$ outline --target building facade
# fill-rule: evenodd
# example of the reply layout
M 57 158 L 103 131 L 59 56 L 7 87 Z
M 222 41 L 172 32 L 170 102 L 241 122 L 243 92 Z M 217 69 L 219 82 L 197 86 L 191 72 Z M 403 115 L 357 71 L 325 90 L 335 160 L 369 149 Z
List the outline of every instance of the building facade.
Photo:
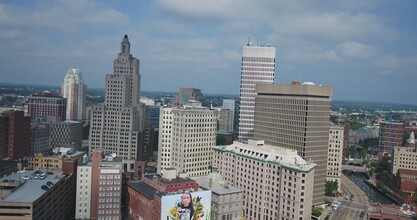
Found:
M 220 173 L 225 179 L 228 182 L 239 188 L 244 190 L 243 203 L 243 216 L 247 219 L 253 220 L 264 219 L 310 219 L 313 197 L 313 188 L 315 164 L 307 162 L 297 155 L 297 151 L 264 145 L 264 141 L 259 141 L 249 140 L 247 144 L 235 141 L 232 145 L 224 146 L 218 146 L 214 148 L 214 166 L 218 167 Z
M 170 168 L 171 166 L 172 139 L 172 128 L 173 116 L 172 112 L 173 108 L 163 107 L 161 107 L 160 110 L 159 126 L 158 151 L 158 155 L 157 172 L 160 173 L 164 169 Z
M 240 92 L 240 98 L 239 121 L 238 125 L 239 133 L 239 140 L 245 141 L 253 138 L 254 119 L 255 101 L 255 97 L 256 93 L 255 88 L 255 84 L 273 84 L 275 77 L 275 58 L 276 50 L 274 47 L 264 46 L 253 46 L 249 41 L 248 45 L 243 47 L 241 71 Z
M 203 176 L 210 173 L 210 167 L 212 164 L 212 152 L 211 148 L 216 145 L 217 115 L 217 110 L 199 109 L 172 109 L 172 141 L 171 162 L 171 166 L 177 169 L 178 172 L 185 173 L 189 177 Z
M 8 155 L 8 134 L 9 120 L 7 111 L 2 113 L 0 113 L 0 158 L 6 158 Z
M 311 83 L 304 83 L 294 82 L 293 84 L 285 85 L 260 85 L 256 87 L 257 94 L 255 103 L 255 138 L 259 140 L 265 140 L 265 144 L 291 149 L 297 150 L 298 154 L 306 161 L 312 160 L 316 163 L 314 183 L 314 198 L 313 205 L 324 204 L 325 183 L 327 170 L 329 137 L 329 127 L 330 107 L 332 92 L 332 88 L 325 86 L 317 86 Z
M 139 67 L 140 63 L 138 59 L 134 58 L 130 52 L 130 43 L 127 35 L 125 35 L 121 43 L 121 47 L 117 57 L 114 62 L 113 74 L 106 75 L 106 87 L 105 102 L 100 105 L 94 105 L 92 108 L 92 115 L 90 121 L 89 150 L 92 152 L 97 149 L 102 149 L 106 152 L 115 153 L 123 158 L 125 170 L 134 172 L 134 165 L 136 160 L 141 160 L 143 143 L 144 119 L 144 104 L 140 102 L 140 80 Z
M 58 94 L 52 93 L 48 91 L 45 91 L 41 93 L 33 94 L 29 97 L 27 102 L 28 104 L 28 113 L 31 117 L 31 120 L 38 118 L 45 118 L 48 116 L 55 116 L 55 115 L 59 116 L 60 120 L 64 121 L 66 120 L 66 116 L 67 100 Z
M 220 109 L 219 116 L 219 129 L 217 130 L 226 131 L 233 131 L 233 117 L 234 115 L 231 110 L 227 109 Z
M 225 219 L 232 220 L 237 220 L 241 219 L 242 215 L 243 196 L 244 192 L 243 190 L 229 184 L 228 182 L 224 181 L 217 168 L 213 167 L 212 172 L 207 176 L 195 179 L 199 186 L 203 190 L 212 190 L 210 220 L 221 220 Z
M 46 152 L 51 149 L 49 148 L 50 140 L 50 124 L 46 123 L 32 123 L 31 125 L 30 134 L 30 138 L 31 144 L 29 152 L 30 155 L 34 155 L 36 153 L 41 153 Z
M 128 187 L 129 202 L 128 207 L 128 220 L 138 219 L 149 220 L 172 219 L 182 219 L 175 215 L 170 218 L 166 215 L 169 213 L 162 213 L 162 207 L 169 204 L 164 204 L 164 197 L 169 196 L 173 196 L 177 194 L 190 193 L 198 191 L 198 184 L 193 179 L 177 177 L 175 169 L 162 170 L 162 175 L 154 174 L 144 175 L 141 181 L 133 181 L 129 182 Z M 176 201 L 172 201 L 173 203 L 168 205 L 174 205 Z M 196 217 L 191 219 L 197 219 Z
M 336 125 L 344 128 L 344 132 L 343 137 L 344 135 L 343 145 L 344 149 L 343 150 L 343 155 L 347 155 L 347 150 L 349 146 L 349 141 L 350 133 L 349 135 L 350 129 L 350 125 L 349 118 L 345 115 L 339 114 L 341 113 L 332 112 L 330 116 L 330 121 Z
M 79 166 L 77 168 L 77 197 L 75 215 L 78 219 L 95 219 L 100 220 L 111 219 L 118 220 L 122 219 L 121 206 L 121 201 L 123 165 L 122 158 L 116 157 L 113 155 L 106 155 L 101 151 L 94 151 L 90 157 L 85 155 Z
M 75 150 L 82 147 L 83 129 L 83 125 L 81 122 L 75 121 L 64 121 L 66 122 L 62 122 L 54 123 L 50 124 L 50 148 L 53 149 L 59 147 L 69 147 L 74 149 Z
M 400 122 L 385 121 L 380 123 L 379 134 L 379 155 L 380 157 L 388 155 L 392 155 L 393 148 L 398 146 L 398 147 L 403 145 L 403 141 L 404 123 Z
M 392 175 L 396 175 L 399 169 L 408 170 L 417 170 L 417 160 L 414 158 L 417 158 L 417 151 L 415 137 L 413 131 L 410 135 L 410 137 L 407 141 L 407 146 L 403 147 L 401 147 L 397 146 L 393 148 L 392 167 Z
M 328 157 L 327 170 L 326 181 L 338 181 L 338 190 L 339 192 L 341 187 L 342 167 L 343 158 L 344 140 L 344 132 L 345 132 L 344 128 L 331 123 L 329 133 L 329 138 Z
M 204 98 L 202 93 L 200 89 L 196 88 L 180 88 L 180 90 L 174 101 L 173 100 L 172 106 L 179 107 L 183 106 L 184 105 L 191 100 L 200 101 L 200 102 L 204 101 Z
M 234 128 L 235 120 L 235 110 L 236 106 L 235 104 L 235 100 L 231 99 L 224 99 L 222 109 L 226 109 L 230 110 L 232 115 L 231 114 L 231 119 L 228 119 L 232 121 L 228 122 L 231 124 L 231 127 L 229 131 L 233 131 L 235 127 Z
M 23 111 L 19 111 L 11 110 L 8 116 L 9 121 L 8 124 L 8 159 L 19 159 L 29 155 L 30 141 L 30 116 L 25 116 Z
M 63 170 L 57 170 L 52 173 L 45 171 L 47 170 L 23 171 L 7 176 L 0 178 L 0 185 L 2 188 L 2 198 L 0 201 L 0 220 L 5 220 L 20 219 L 24 220 L 47 219 L 57 219 L 70 220 L 74 219 L 75 191 L 75 175 L 71 174 L 63 174 Z M 7 178 L 7 182 L 3 181 Z
M 65 76 L 64 81 L 61 85 L 61 95 L 67 99 L 66 120 L 82 121 L 86 121 L 86 103 L 87 87 L 84 83 L 84 79 L 80 69 L 69 69 Z

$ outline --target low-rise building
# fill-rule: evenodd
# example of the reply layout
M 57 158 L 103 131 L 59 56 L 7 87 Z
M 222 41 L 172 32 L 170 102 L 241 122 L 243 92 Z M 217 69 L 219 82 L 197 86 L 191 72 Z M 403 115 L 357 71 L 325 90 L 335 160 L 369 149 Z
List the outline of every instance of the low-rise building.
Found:
M 18 171 L 18 172 L 0 179 L 1 190 L 0 211 L 0 220 L 14 220 L 20 219 L 24 220 L 39 219 L 74 219 L 75 189 L 75 175 L 71 174 L 62 175 L 62 170 L 57 170 L 53 172 L 45 170 L 35 170 L 29 171 Z
M 148 174 L 143 176 L 142 181 L 131 181 L 128 185 L 128 195 L 129 199 L 128 212 L 128 219 L 144 219 L 149 220 L 172 219 L 210 219 L 211 197 L 211 191 L 207 190 L 202 191 L 198 189 L 198 185 L 194 180 L 184 177 L 178 177 L 176 169 L 164 169 L 161 175 L 157 174 Z
M 241 219 L 242 215 L 243 195 L 243 190 L 229 184 L 228 182 L 224 181 L 223 177 L 219 174 L 217 168 L 213 167 L 212 169 L 212 173 L 204 177 L 197 178 L 195 179 L 201 189 L 206 190 L 212 190 L 211 203 L 211 207 L 210 220 L 221 220 L 226 219 L 233 220 L 237 220 Z

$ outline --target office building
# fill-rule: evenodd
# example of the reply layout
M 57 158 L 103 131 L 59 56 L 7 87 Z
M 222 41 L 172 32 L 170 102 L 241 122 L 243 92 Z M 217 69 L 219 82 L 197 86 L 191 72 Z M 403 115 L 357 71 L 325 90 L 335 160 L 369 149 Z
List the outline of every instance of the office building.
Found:
M 327 170 L 326 181 L 337 181 L 338 183 L 338 189 L 336 190 L 340 191 L 341 183 L 342 171 L 343 153 L 344 145 L 343 147 L 344 141 L 344 128 L 331 123 L 329 133 L 329 138 L 328 157 Z
M 112 219 L 117 220 L 121 219 L 121 202 L 122 180 L 123 167 L 122 158 L 116 157 L 113 155 L 104 155 L 102 151 L 94 151 L 90 157 L 84 155 L 80 165 L 77 168 L 77 179 L 76 206 L 75 215 L 77 219 L 95 219 L 99 220 Z
M 46 152 L 51 149 L 49 148 L 50 140 L 50 124 L 48 123 L 36 122 L 32 122 L 30 130 L 30 141 L 31 145 L 30 146 L 29 155 L 33 155 L 37 153 L 41 153 Z
M 243 215 L 245 219 L 310 219 L 313 199 L 313 188 L 315 164 L 307 162 L 297 154 L 296 150 L 285 149 L 267 145 L 262 141 L 248 140 L 248 144 L 235 141 L 232 145 L 222 146 L 218 146 L 214 148 L 214 166 L 218 167 L 220 173 L 225 179 L 236 187 L 244 190 L 243 203 Z
M 235 127 L 234 128 L 235 120 L 235 108 L 236 108 L 235 104 L 235 100 L 231 99 L 224 99 L 222 109 L 227 109 L 231 111 L 231 115 L 229 120 L 230 120 L 229 124 L 231 124 L 231 127 L 229 131 L 233 131 Z
M 317 164 L 315 169 L 314 196 L 313 205 L 324 204 L 325 183 L 327 170 L 327 161 L 329 138 L 329 127 L 330 107 L 332 92 L 332 88 L 327 86 L 317 86 L 312 83 L 304 83 L 294 82 L 293 84 L 285 85 L 257 85 L 256 89 L 257 93 L 255 104 L 255 138 L 258 140 L 264 140 L 266 144 L 297 150 L 298 154 L 306 161 L 312 161 Z
M 5 220 L 20 219 L 25 220 L 48 219 L 57 219 L 70 220 L 74 219 L 75 189 L 75 175 L 63 173 L 62 170 L 49 171 L 45 170 L 37 170 L 33 171 L 23 170 L 0 179 L 2 198 L 0 201 L 0 220 Z
M 398 170 L 400 169 L 404 169 L 417 170 L 417 160 L 414 158 L 417 158 L 417 153 L 416 142 L 414 132 L 410 133 L 410 137 L 407 141 L 407 145 L 403 147 L 399 146 L 397 146 L 393 148 L 392 166 L 392 175 L 396 175 Z
M 344 149 L 343 150 L 343 155 L 346 155 L 347 157 L 347 150 L 349 146 L 349 141 L 350 133 L 349 135 L 350 129 L 350 125 L 349 118 L 345 115 L 341 114 L 337 112 L 331 112 L 330 119 L 330 121 L 336 125 L 344 128 L 344 132 L 343 137 L 344 135 L 343 145 Z
M 393 148 L 398 146 L 399 147 L 403 145 L 404 123 L 400 122 L 386 121 L 380 123 L 379 132 L 379 155 L 380 157 L 385 156 L 391 156 L 393 152 Z
M 212 156 L 211 147 L 215 146 L 216 142 L 217 118 L 217 114 L 216 110 L 210 110 L 206 108 L 199 108 L 186 107 L 182 108 L 161 108 L 160 113 L 159 143 L 158 146 L 158 163 L 157 167 L 158 173 L 165 169 L 175 167 L 179 173 L 184 173 L 189 177 L 193 177 L 206 175 L 210 173 L 209 168 L 212 163 Z
M 172 109 L 172 136 L 171 167 L 176 168 L 179 173 L 184 173 L 189 177 L 203 176 L 210 173 L 210 167 L 212 164 L 212 152 L 211 148 L 216 145 L 217 115 L 217 110 L 199 109 L 189 108 L 191 109 Z
M 66 120 L 81 121 L 86 121 L 86 103 L 87 87 L 84 83 L 84 79 L 80 69 L 69 69 L 65 76 L 64 81 L 61 85 L 61 96 L 67 99 Z
M 233 131 L 233 115 L 234 115 L 231 110 L 227 109 L 220 109 L 219 114 L 219 126 L 218 130 L 221 131 Z
M 8 159 L 19 159 L 29 155 L 30 141 L 30 116 L 25 116 L 23 111 L 19 111 L 11 110 L 8 115 L 9 122 L 8 123 L 8 144 L 7 142 L 8 148 Z
M 161 107 L 160 110 L 159 126 L 158 149 L 158 155 L 157 172 L 160 173 L 164 169 L 170 168 L 171 166 L 172 139 L 172 127 L 173 117 L 172 112 L 173 108 L 163 107 Z
M 6 158 L 8 155 L 8 134 L 9 120 L 7 111 L 2 113 L 0 113 L 0 158 Z
M 135 161 L 147 158 L 142 158 L 143 144 L 144 120 L 144 104 L 140 102 L 140 81 L 141 77 L 139 71 L 140 61 L 132 56 L 130 52 L 130 43 L 127 35 L 125 35 L 121 43 L 121 47 L 117 57 L 114 61 L 113 74 L 106 74 L 106 87 L 105 102 L 102 104 L 93 106 L 90 124 L 89 147 L 90 153 L 97 149 L 101 149 L 109 153 L 114 153 L 123 158 L 124 167 L 126 171 L 133 172 Z
M 65 122 L 51 123 L 50 126 L 50 149 L 52 149 L 60 147 L 67 147 L 71 148 L 75 150 L 82 147 L 83 129 L 83 125 L 81 122 L 75 121 L 63 121 Z
M 213 220 L 223 220 L 221 219 L 237 220 L 241 219 L 242 215 L 243 206 L 243 197 L 244 191 L 232 185 L 225 181 L 218 171 L 217 167 L 213 167 L 212 172 L 208 175 L 204 177 L 194 179 L 202 190 L 208 190 L 212 191 L 211 202 L 211 208 L 210 219 Z
M 28 113 L 31 117 L 31 121 L 37 118 L 45 118 L 48 116 L 59 116 L 60 120 L 64 121 L 66 120 L 66 116 L 67 100 L 58 94 L 52 93 L 48 91 L 43 91 L 45 92 L 33 94 L 29 97 L 27 102 L 28 108 Z
M 255 87 L 256 84 L 274 84 L 275 75 L 275 57 L 276 51 L 274 47 L 266 46 L 253 46 L 250 42 L 245 46 L 243 48 L 242 62 L 241 69 L 240 95 L 239 124 L 238 122 L 239 136 L 239 140 L 246 141 L 253 138 L 254 121 L 255 99 L 256 92 Z

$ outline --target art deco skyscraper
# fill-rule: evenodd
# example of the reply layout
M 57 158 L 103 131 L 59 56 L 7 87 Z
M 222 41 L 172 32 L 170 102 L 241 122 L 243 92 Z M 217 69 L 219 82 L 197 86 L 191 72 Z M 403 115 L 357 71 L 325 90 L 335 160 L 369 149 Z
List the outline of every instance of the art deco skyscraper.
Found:
M 130 53 L 130 43 L 127 35 L 125 35 L 121 43 L 121 47 L 117 59 L 114 60 L 113 74 L 106 74 L 106 87 L 105 102 L 100 105 L 96 105 L 92 107 L 91 125 L 90 132 L 90 153 L 96 149 L 101 149 L 106 153 L 114 153 L 123 158 L 124 168 L 128 171 L 133 171 L 135 161 L 142 159 L 142 144 L 143 138 L 141 138 L 144 128 L 144 104 L 140 102 L 140 87 L 139 60 L 134 57 Z
M 258 85 L 256 88 L 257 95 L 256 97 L 254 135 L 255 139 L 260 140 L 264 140 L 266 144 L 297 150 L 298 154 L 306 161 L 311 161 L 317 164 L 314 178 L 313 205 L 324 204 L 325 183 L 327 168 L 329 137 L 329 129 L 330 107 L 332 92 L 332 88 L 327 86 L 318 86 L 311 83 L 302 84 L 298 82 L 288 85 Z
M 253 138 L 254 117 L 255 101 L 255 84 L 274 84 L 275 64 L 275 57 L 276 49 L 273 47 L 263 45 L 257 46 L 252 46 L 250 42 L 243 48 L 241 72 L 240 95 L 240 100 L 239 121 L 238 125 L 239 133 L 239 140 L 244 141 Z
M 86 99 L 87 87 L 84 83 L 83 75 L 79 69 L 69 69 L 65 76 L 64 81 L 61 85 L 61 95 L 67 99 L 66 120 L 84 121 L 86 118 Z

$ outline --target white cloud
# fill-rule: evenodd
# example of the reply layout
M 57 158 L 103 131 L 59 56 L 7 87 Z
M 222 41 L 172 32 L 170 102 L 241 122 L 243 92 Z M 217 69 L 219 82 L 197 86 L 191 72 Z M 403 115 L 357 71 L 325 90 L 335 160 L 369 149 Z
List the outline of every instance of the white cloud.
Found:
M 376 51 L 375 47 L 363 44 L 358 42 L 344 42 L 338 46 L 338 49 L 341 55 L 342 55 L 349 58 L 370 58 L 375 56 L 376 52 Z

